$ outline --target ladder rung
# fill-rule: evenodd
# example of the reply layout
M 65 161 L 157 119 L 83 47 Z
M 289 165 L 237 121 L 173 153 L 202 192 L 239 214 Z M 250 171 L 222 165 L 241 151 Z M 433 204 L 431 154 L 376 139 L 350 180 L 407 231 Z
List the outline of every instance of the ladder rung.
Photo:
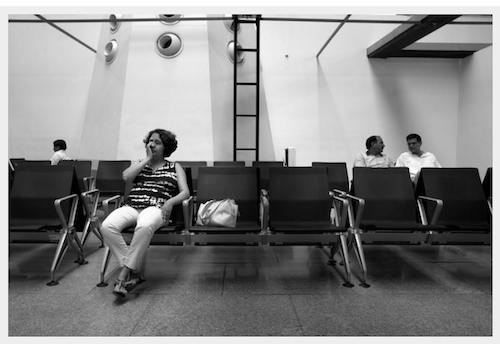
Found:
M 236 85 L 249 86 L 257 86 L 257 83 L 255 82 L 237 82 Z
M 236 150 L 240 150 L 247 151 L 258 150 L 255 148 L 236 148 Z
M 236 114 L 237 117 L 257 117 L 257 114 Z
M 238 23 L 247 24 L 255 24 L 258 22 L 254 19 L 250 20 L 244 19 L 238 19 Z
M 252 52 L 257 52 L 258 50 L 254 48 L 237 48 L 237 51 Z

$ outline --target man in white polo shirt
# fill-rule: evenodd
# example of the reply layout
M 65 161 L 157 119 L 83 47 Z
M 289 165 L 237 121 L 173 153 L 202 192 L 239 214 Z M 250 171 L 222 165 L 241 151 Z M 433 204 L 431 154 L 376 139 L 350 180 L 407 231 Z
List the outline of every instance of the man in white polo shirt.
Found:
M 406 137 L 409 152 L 405 152 L 401 154 L 398 158 L 396 162 L 396 167 L 408 167 L 411 179 L 414 184 L 417 182 L 419 173 L 422 167 L 436 167 L 440 168 L 442 167 L 439 163 L 433 153 L 421 151 L 422 140 L 418 134 L 411 134 Z
M 385 145 L 381 137 L 373 135 L 369 137 L 366 141 L 366 145 L 367 151 L 358 153 L 355 158 L 354 163 L 354 167 L 394 167 L 394 163 L 391 158 L 383 153 Z

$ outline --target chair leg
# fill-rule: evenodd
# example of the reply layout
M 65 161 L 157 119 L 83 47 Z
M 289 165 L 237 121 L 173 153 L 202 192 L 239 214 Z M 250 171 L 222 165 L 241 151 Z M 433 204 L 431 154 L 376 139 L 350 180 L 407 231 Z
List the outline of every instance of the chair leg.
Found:
M 78 236 L 75 231 L 72 231 L 69 235 L 69 244 L 74 248 L 77 253 L 77 260 L 73 262 L 80 264 L 81 265 L 88 264 L 88 261 L 85 261 L 84 256 L 83 245 L 78 237 Z
M 347 243 L 346 238 L 344 234 L 341 234 L 340 237 L 342 249 L 341 250 L 343 258 L 346 275 L 347 280 L 343 285 L 350 288 L 354 286 L 351 282 L 351 274 L 349 261 L 348 254 Z
M 88 217 L 85 222 L 85 224 L 82 232 L 81 241 L 84 246 L 87 239 L 89 233 L 91 222 L 91 221 Z
M 107 246 L 106 245 L 105 250 L 103 262 L 101 269 L 100 276 L 100 283 L 97 284 L 97 287 L 104 287 L 108 285 L 107 281 L 106 283 L 105 280 L 105 274 L 110 261 L 111 256 L 111 252 L 109 247 Z
M 49 286 L 54 286 L 58 284 L 58 283 L 55 278 L 55 273 L 60 264 L 61 261 L 66 252 L 68 247 L 67 236 L 68 234 L 65 232 L 60 234 L 60 236 L 55 255 L 52 263 L 51 270 L 51 281 L 46 284 Z
M 100 232 L 97 218 L 87 218 L 82 235 L 81 242 L 82 240 L 82 245 L 85 245 L 85 243 L 91 231 L 92 232 L 93 232 L 101 242 L 101 244 L 100 248 L 104 247 L 104 241 Z
M 96 219 L 92 228 L 93 233 L 94 233 L 101 242 L 101 244 L 100 248 L 103 248 L 104 246 L 104 240 L 101 233 L 100 232 L 100 228 L 98 222 L 98 220 Z
M 363 275 L 363 279 L 360 285 L 361 286 L 365 288 L 369 288 L 371 286 L 370 285 L 366 283 L 367 277 L 367 270 L 366 263 L 364 255 L 364 251 L 362 245 L 361 239 L 359 233 L 354 233 L 355 243 L 356 243 L 355 247 L 355 251 L 358 261 L 359 264 L 362 270 Z

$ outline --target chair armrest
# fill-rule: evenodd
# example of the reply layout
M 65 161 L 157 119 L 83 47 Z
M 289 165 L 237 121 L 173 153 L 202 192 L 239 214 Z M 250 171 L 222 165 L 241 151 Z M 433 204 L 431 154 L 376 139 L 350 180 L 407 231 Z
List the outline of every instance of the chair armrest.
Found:
M 335 196 L 345 197 L 347 194 L 347 192 L 339 189 L 333 189 L 332 191 Z
M 84 177 L 83 180 L 87 191 L 90 190 L 94 189 L 95 185 L 95 177 L 93 176 L 87 176 L 89 177 Z
M 340 216 L 340 223 L 337 225 L 340 227 L 345 227 L 347 222 L 349 206 L 349 201 L 345 198 L 343 197 L 333 196 L 332 206 L 335 210 Z M 341 211 L 338 211 L 337 206 L 335 201 L 341 202 L 342 206 L 342 207 Z
M 191 228 L 192 224 L 194 207 L 194 198 L 195 197 L 191 196 L 187 199 L 182 201 L 182 206 L 184 222 L 184 226 L 187 231 Z
M 106 217 L 111 213 L 109 205 L 110 203 L 114 204 L 114 208 L 113 210 L 117 209 L 121 204 L 122 196 L 120 195 L 117 195 L 110 197 L 102 201 L 102 204 L 105 214 Z
M 93 217 L 96 213 L 98 205 L 98 203 L 100 195 L 100 191 L 98 189 L 94 189 L 92 190 L 86 191 L 82 193 L 81 194 L 82 201 L 85 209 L 88 215 Z
M 435 225 L 437 222 L 439 218 L 443 205 L 443 201 L 439 199 L 426 196 L 418 196 L 417 201 L 417 203 L 422 223 L 422 224 L 427 225 Z M 436 202 L 436 206 L 430 223 L 428 222 L 428 218 L 425 209 L 424 205 L 424 201 Z
M 79 200 L 78 194 L 72 194 L 67 196 L 59 198 L 54 201 L 54 206 L 57 214 L 61 222 L 62 230 L 67 231 L 71 228 L 74 228 L 74 224 L 76 216 L 76 212 Z M 72 200 L 69 217 L 70 218 L 66 219 L 62 210 L 62 202 L 70 201 Z
M 345 196 L 348 199 L 349 203 L 349 210 L 348 208 L 349 214 L 350 224 L 351 228 L 356 229 L 360 229 L 360 224 L 362 217 L 365 205 L 365 200 L 361 198 L 346 193 Z M 354 211 L 352 203 L 353 201 L 358 203 L 358 207 L 356 216 L 354 216 Z

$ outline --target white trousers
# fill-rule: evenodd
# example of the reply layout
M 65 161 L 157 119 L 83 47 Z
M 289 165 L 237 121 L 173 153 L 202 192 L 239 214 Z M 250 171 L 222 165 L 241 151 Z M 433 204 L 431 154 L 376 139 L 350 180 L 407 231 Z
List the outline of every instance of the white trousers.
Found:
M 103 221 L 101 231 L 104 241 L 108 246 L 113 254 L 117 259 L 120 267 L 126 266 L 135 271 L 141 264 L 146 251 L 154 234 L 164 223 L 160 208 L 152 206 L 141 210 L 137 210 L 129 206 L 124 206 L 115 210 Z M 121 233 L 126 228 L 135 227 L 134 234 L 129 246 L 127 245 Z

